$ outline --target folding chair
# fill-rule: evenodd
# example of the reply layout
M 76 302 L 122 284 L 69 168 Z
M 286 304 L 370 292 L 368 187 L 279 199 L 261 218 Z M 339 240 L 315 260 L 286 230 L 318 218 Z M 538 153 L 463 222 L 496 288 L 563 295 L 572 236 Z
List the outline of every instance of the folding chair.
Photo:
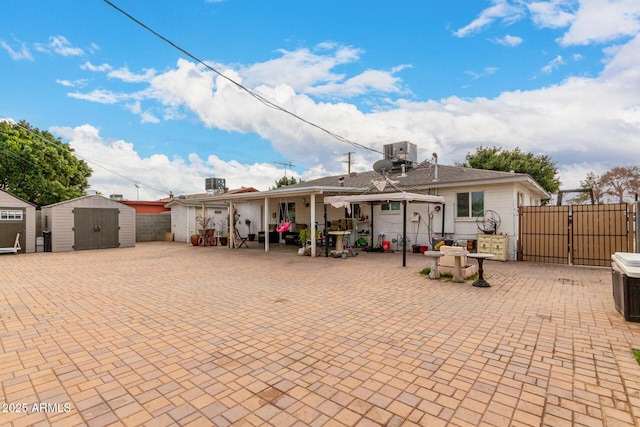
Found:
M 244 246 L 248 248 L 248 244 L 247 243 L 248 237 L 241 237 L 237 229 L 234 229 L 234 242 L 237 248 L 242 248 L 240 247 Z

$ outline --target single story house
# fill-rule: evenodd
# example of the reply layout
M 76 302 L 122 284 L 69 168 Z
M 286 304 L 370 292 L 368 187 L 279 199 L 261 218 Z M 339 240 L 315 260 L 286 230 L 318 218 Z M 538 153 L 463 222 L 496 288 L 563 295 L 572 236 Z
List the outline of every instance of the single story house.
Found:
M 20 234 L 19 242 L 23 253 L 31 253 L 36 251 L 36 209 L 34 205 L 5 191 L 0 190 L 0 247 L 13 247 L 18 233 Z
M 499 236 L 504 248 L 504 259 L 515 260 L 518 234 L 518 207 L 523 206 L 537 206 L 552 196 L 528 174 L 475 169 L 448 165 L 440 165 L 435 161 L 416 162 L 415 145 L 404 142 L 391 145 L 394 150 L 406 148 L 406 152 L 414 155 L 407 157 L 394 157 L 384 169 L 325 177 L 266 191 L 238 194 L 217 194 L 200 201 L 200 210 L 218 204 L 240 212 L 249 212 L 255 216 L 259 211 L 258 232 L 264 233 L 265 252 L 272 242 L 288 242 L 286 233 L 275 233 L 276 227 L 284 222 L 290 223 L 289 231 L 298 232 L 302 228 L 314 230 L 349 229 L 351 244 L 379 247 L 385 241 L 397 246 L 422 245 L 431 247 L 436 239 L 469 240 L 476 242 L 484 235 L 484 230 L 492 229 Z M 368 200 L 345 207 L 336 207 L 324 202 L 326 197 L 364 195 L 373 195 Z M 422 202 L 416 196 L 414 201 L 394 197 L 384 201 L 383 193 L 396 194 L 402 192 L 420 195 L 438 196 L 444 203 Z M 316 255 L 315 239 L 312 239 L 312 254 Z

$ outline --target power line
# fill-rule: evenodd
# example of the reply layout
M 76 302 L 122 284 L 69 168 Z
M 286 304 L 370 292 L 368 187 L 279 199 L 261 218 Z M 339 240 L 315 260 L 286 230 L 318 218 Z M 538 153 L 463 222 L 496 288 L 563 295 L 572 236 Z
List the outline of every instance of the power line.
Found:
M 166 43 L 170 45 L 203 66 L 247 93 L 266 106 L 282 112 L 291 116 L 327 134 L 337 140 L 351 145 L 355 147 L 367 150 L 384 155 L 384 153 L 356 142 L 348 139 L 304 118 L 265 98 L 259 94 L 230 78 L 194 55 L 157 32 L 139 20 L 115 5 L 110 0 L 103 0 L 109 5 L 116 10 Z

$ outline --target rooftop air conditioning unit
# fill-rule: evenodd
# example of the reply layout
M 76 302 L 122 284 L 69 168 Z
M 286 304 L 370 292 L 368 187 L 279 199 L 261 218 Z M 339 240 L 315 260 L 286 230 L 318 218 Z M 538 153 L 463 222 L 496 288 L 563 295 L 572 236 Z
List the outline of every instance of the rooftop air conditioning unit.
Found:
M 225 179 L 217 178 L 206 178 L 205 181 L 205 190 L 208 192 L 212 192 L 219 193 L 224 192 L 226 181 Z
M 417 146 L 414 144 L 406 141 L 405 141 L 384 145 L 384 157 L 392 161 L 394 169 L 400 169 L 402 164 L 405 164 L 408 169 L 416 166 L 417 162 Z

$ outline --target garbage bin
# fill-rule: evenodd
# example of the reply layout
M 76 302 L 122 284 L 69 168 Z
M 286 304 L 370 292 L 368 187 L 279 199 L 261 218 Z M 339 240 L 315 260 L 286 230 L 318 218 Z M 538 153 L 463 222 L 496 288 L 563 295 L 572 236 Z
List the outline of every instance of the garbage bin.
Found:
M 51 246 L 51 231 L 43 231 L 44 245 L 44 252 L 50 252 L 52 251 Z
M 617 252 L 612 255 L 612 287 L 615 306 L 618 312 L 621 313 L 626 321 L 640 322 L 640 254 L 620 252 Z

